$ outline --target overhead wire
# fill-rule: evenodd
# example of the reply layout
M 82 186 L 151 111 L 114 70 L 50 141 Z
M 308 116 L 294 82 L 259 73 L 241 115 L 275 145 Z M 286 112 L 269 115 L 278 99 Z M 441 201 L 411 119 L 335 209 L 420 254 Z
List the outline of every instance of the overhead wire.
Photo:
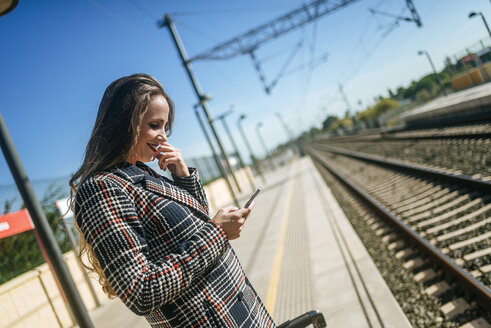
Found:
M 94 6 L 101 11 L 108 15 L 121 24 L 132 30 L 139 32 L 141 32 L 141 30 L 123 18 L 107 8 L 97 1 L 95 0 L 87 0 Z
M 184 29 L 194 33 L 199 36 L 205 39 L 214 43 L 218 43 L 221 41 L 213 37 L 202 32 L 202 30 L 200 30 L 189 25 L 190 24 L 185 23 L 181 20 L 177 19 L 173 19 L 173 22 L 178 26 L 184 28 Z
M 351 81 L 360 70 L 364 66 L 368 60 L 388 36 L 395 28 L 399 26 L 397 20 L 391 24 L 381 33 L 379 38 L 374 40 L 368 47 L 364 47 L 364 52 L 358 52 L 358 53 L 362 54 L 361 60 L 355 65 L 353 63 L 358 50 L 364 43 L 363 40 L 368 30 L 368 26 L 375 20 L 372 14 L 367 21 L 355 45 L 350 58 L 342 72 L 338 78 L 339 84 L 344 85 Z M 342 100 L 337 91 L 327 102 L 326 105 L 328 107 L 335 102 Z M 379 1 L 375 7 L 378 8 L 384 1 Z M 405 12 L 406 8 L 404 7 L 400 15 L 401 15 Z M 342 76 L 346 76 L 348 77 L 341 81 Z M 351 71 L 347 71 L 350 67 Z
M 173 16 L 186 16 L 207 15 L 218 15 L 230 13 L 258 12 L 264 12 L 265 10 L 278 11 L 278 5 L 271 5 L 273 6 L 251 7 L 233 8 L 218 10 L 183 11 L 178 11 L 169 13 Z M 282 5 L 287 4 L 298 4 L 298 1 L 282 1 L 281 3 Z
M 216 65 L 213 61 L 209 61 L 204 65 L 199 66 L 203 68 L 214 72 L 221 76 L 224 80 L 228 82 L 222 85 L 227 89 L 233 91 L 240 89 L 242 93 L 246 94 L 250 99 L 254 99 L 253 95 L 243 88 L 243 86 L 240 86 L 238 82 L 233 79 Z M 190 32 L 203 39 L 206 39 L 207 41 L 218 42 L 218 41 L 213 39 L 209 36 L 186 23 L 181 20 L 173 20 L 178 27 L 182 27 Z M 186 44 L 186 47 L 194 53 L 198 53 L 199 49 L 198 51 L 192 44 Z M 235 85 L 235 89 L 231 87 Z
M 141 12 L 148 17 L 152 19 L 152 21 L 156 21 L 161 18 L 160 17 L 155 15 L 139 3 L 135 0 L 128 0 L 129 2 Z
M 306 79 L 304 88 L 302 96 L 300 98 L 300 102 L 299 107 L 305 107 L 300 111 L 304 113 L 308 111 L 308 104 L 310 89 L 311 81 L 313 73 L 314 65 L 314 61 L 317 39 L 317 29 L 318 31 L 317 21 L 314 21 L 312 28 L 312 33 L 310 45 L 309 49 L 309 68 L 306 74 Z

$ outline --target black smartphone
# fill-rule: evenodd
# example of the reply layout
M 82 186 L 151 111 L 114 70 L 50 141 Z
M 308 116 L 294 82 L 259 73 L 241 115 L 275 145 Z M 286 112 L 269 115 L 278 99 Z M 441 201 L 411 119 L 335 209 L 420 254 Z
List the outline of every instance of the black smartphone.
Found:
M 247 202 L 244 207 L 244 208 L 248 208 L 251 204 L 252 202 L 262 189 L 262 186 L 259 186 L 258 188 Z

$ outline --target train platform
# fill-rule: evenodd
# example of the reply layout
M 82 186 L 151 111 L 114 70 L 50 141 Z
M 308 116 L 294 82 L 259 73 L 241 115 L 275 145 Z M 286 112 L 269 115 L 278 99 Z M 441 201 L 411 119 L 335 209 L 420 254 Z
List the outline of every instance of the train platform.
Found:
M 435 119 L 439 117 L 444 117 L 457 116 L 462 118 L 466 115 L 489 118 L 489 108 L 491 105 L 491 82 L 488 82 L 463 90 L 458 91 L 445 96 L 441 96 L 422 105 L 403 113 L 401 117 L 408 124 L 422 120 Z
M 412 327 L 408 321 L 334 197 L 310 159 L 304 156 L 265 174 L 267 183 L 255 201 L 255 207 L 243 230 L 240 238 L 231 242 L 251 282 L 278 324 L 313 309 L 318 309 L 324 314 L 328 327 Z M 135 315 L 124 307 L 120 301 L 112 300 L 90 313 L 96 327 L 147 327 L 146 319 Z M 250 195 L 249 189 L 240 198 L 244 203 Z

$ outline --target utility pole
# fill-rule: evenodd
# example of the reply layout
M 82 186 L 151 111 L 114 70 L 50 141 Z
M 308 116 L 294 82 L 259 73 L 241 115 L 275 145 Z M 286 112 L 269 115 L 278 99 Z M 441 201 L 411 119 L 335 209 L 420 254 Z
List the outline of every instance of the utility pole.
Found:
M 347 110 L 350 114 L 351 112 L 351 107 L 349 102 L 347 98 L 345 93 L 344 92 L 343 86 L 340 83 L 339 85 L 339 90 L 344 101 L 347 107 Z
M 260 122 L 258 122 L 256 126 L 256 132 L 258 136 L 258 140 L 259 139 L 265 153 L 265 160 L 266 158 L 271 169 L 272 170 L 276 169 L 271 159 L 271 155 L 263 139 L 259 129 L 261 128 L 263 124 Z
M 24 202 L 31 218 L 34 224 L 36 235 L 47 256 L 48 263 L 53 272 L 54 278 L 57 283 L 60 287 L 60 293 L 62 297 L 68 305 L 68 309 L 74 317 L 77 324 L 83 328 L 92 328 L 94 327 L 63 258 L 62 254 L 57 244 L 56 239 L 38 200 L 18 155 L 5 123 L 0 113 L 0 146 Z
M 227 155 L 215 128 L 207 107 L 207 102 L 209 99 L 202 90 L 197 78 L 193 73 L 190 61 L 176 28 L 169 14 L 166 14 L 163 21 L 160 22 L 160 27 L 167 27 L 172 39 L 174 42 L 179 54 L 183 65 L 191 82 L 205 116 L 208 121 L 213 134 L 228 168 L 235 181 L 236 180 Z M 223 179 L 228 179 L 225 175 Z M 236 199 L 235 195 L 233 199 Z
M 282 116 L 278 111 L 276 114 L 282 126 L 286 133 L 290 143 L 294 145 L 294 147 L 298 153 L 299 156 L 302 156 L 302 152 L 303 153 L 300 146 L 296 140 L 295 142 L 295 138 L 293 133 L 288 127 L 284 121 Z
M 226 173 L 216 152 L 212 142 L 207 132 L 204 124 L 199 113 L 198 108 L 199 104 L 197 104 L 193 106 L 193 108 L 196 116 L 200 126 L 203 132 L 211 150 L 217 166 L 221 174 L 225 181 L 236 206 L 240 208 L 238 200 L 231 185 Z
M 228 136 L 233 147 L 237 157 L 239 161 L 240 167 L 244 170 L 247 177 L 250 183 L 253 192 L 256 188 L 256 185 L 255 185 L 253 180 L 249 174 L 239 152 L 238 148 L 233 137 L 226 121 L 226 117 L 231 114 L 234 110 L 232 106 L 231 109 L 228 111 L 220 115 L 215 118 L 215 122 L 221 120 L 225 130 Z
M 442 92 L 445 97 L 447 95 L 444 89 L 443 83 L 441 81 L 438 74 L 436 69 L 431 58 L 429 54 L 426 50 L 420 50 L 419 52 L 418 50 L 418 55 L 422 55 L 425 54 L 428 60 L 429 61 L 436 78 L 438 84 L 439 84 L 441 92 Z
M 211 118 L 211 122 L 209 123 L 213 123 L 216 121 L 224 119 L 224 117 L 232 113 L 233 110 L 222 114 L 216 118 Z M 234 172 L 232 167 L 230 165 L 230 171 L 233 172 L 232 176 L 239 192 L 240 194 L 242 191 L 242 189 L 241 189 L 239 184 L 238 181 L 235 176 L 235 172 Z
M 247 147 L 250 154 L 251 161 L 257 173 L 261 178 L 263 184 L 267 184 L 264 176 L 257 162 L 257 160 L 255 156 L 251 146 L 243 130 L 241 123 L 246 117 L 246 115 L 242 114 L 237 121 L 237 125 L 240 133 L 246 146 Z

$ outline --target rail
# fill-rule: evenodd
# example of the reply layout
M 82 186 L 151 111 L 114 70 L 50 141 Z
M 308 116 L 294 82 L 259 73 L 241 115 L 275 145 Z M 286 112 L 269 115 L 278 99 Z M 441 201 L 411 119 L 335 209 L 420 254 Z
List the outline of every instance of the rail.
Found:
M 402 161 L 384 158 L 376 155 L 370 155 L 352 151 L 343 150 L 335 147 L 322 145 L 312 145 L 312 147 L 325 151 L 370 162 L 377 164 L 404 170 L 430 177 L 444 180 L 452 183 L 456 183 L 470 187 L 479 189 L 487 192 L 491 192 L 491 181 L 473 178 L 463 174 L 457 174 L 449 173 L 439 169 L 430 168 L 419 165 L 412 164 Z
M 398 216 L 394 214 L 345 176 L 339 172 L 326 161 L 316 154 L 312 148 L 307 148 L 307 153 L 316 161 L 327 169 L 339 180 L 351 190 L 365 201 L 368 206 L 394 226 L 410 240 L 429 257 L 436 261 L 441 267 L 443 272 L 457 281 L 460 286 L 467 292 L 475 297 L 476 301 L 487 311 L 491 311 L 491 290 L 482 284 L 474 278 L 431 244 L 423 238 L 403 222 Z M 352 152 L 337 150 L 332 152 L 381 164 L 388 161 L 386 160 L 374 159 L 373 156 L 364 155 L 355 157 Z M 481 180 L 480 179 L 478 185 L 483 186 L 489 191 L 491 184 Z M 426 175 L 433 173 L 433 170 L 424 170 Z M 471 178 L 461 180 L 467 184 Z M 444 178 L 449 175 L 443 172 L 438 172 L 443 174 Z M 395 163 L 390 163 L 391 166 L 396 166 Z M 456 177 L 452 174 L 452 181 Z M 325 146 L 322 150 L 328 150 Z M 412 171 L 417 168 L 411 168 Z M 422 169 L 418 168 L 418 171 Z

